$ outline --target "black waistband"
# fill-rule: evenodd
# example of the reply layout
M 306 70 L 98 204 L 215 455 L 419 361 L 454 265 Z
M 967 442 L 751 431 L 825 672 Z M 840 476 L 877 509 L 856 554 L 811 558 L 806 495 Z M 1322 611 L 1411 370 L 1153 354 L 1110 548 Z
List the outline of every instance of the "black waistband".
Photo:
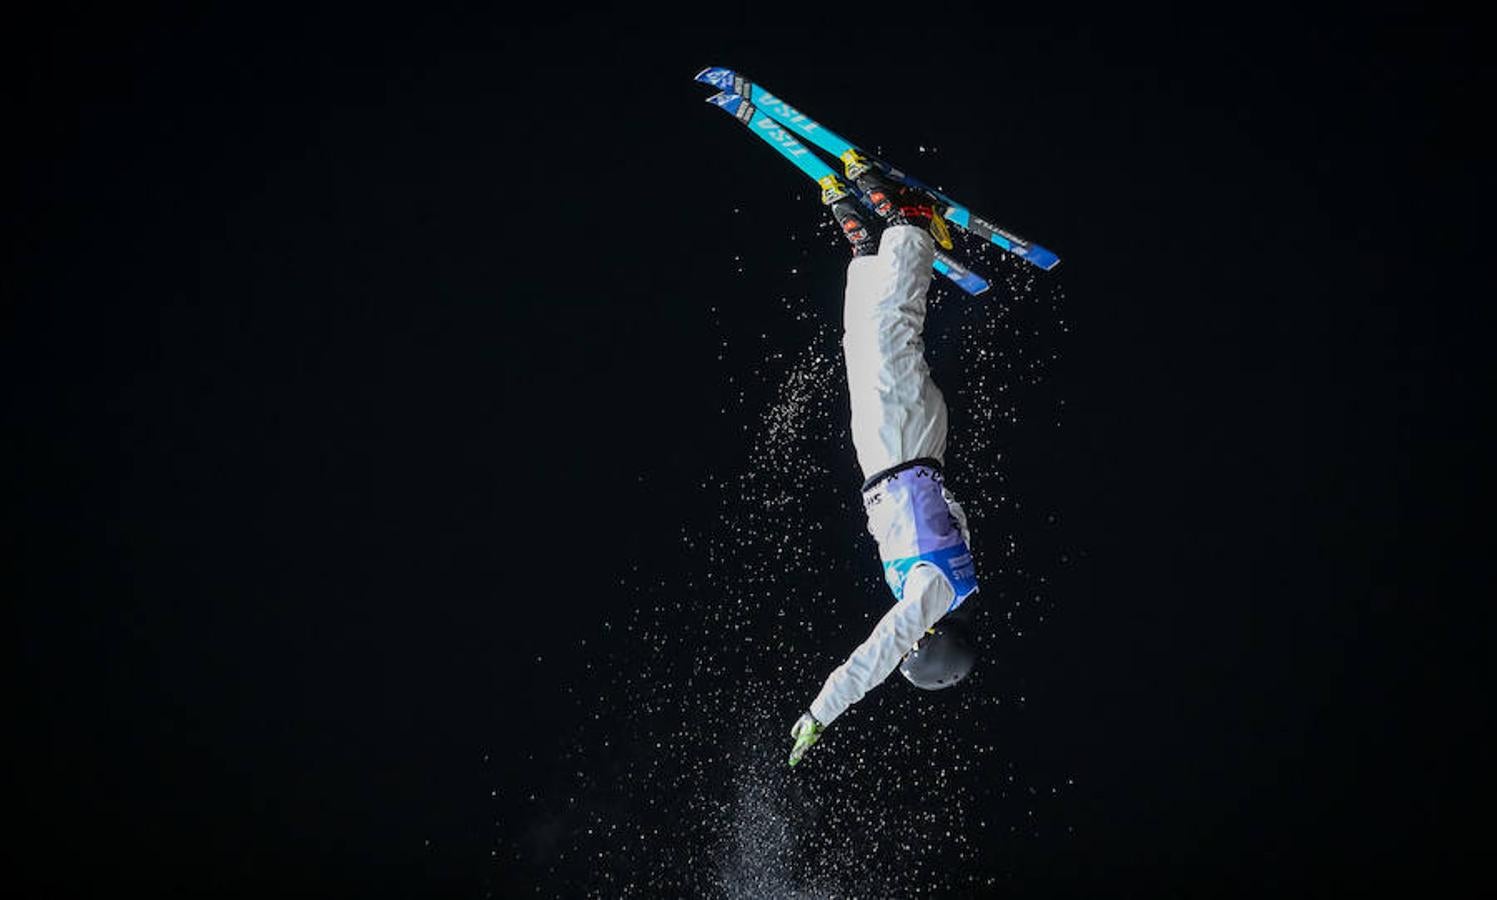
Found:
M 917 467 L 925 467 L 934 469 L 938 472 L 942 471 L 942 464 L 937 459 L 925 457 L 913 459 L 896 465 L 876 473 L 865 481 L 860 490 L 865 492 L 887 479 L 903 471 Z

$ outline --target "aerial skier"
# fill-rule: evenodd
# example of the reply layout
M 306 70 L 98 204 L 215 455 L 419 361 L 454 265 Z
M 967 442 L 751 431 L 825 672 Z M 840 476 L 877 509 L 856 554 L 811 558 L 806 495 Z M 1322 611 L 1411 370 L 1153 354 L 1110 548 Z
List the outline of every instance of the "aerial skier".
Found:
M 850 396 L 852 439 L 863 476 L 862 500 L 895 601 L 870 634 L 828 678 L 804 714 L 794 723 L 789 764 L 795 766 L 833 721 L 897 668 L 913 685 L 929 691 L 951 687 L 967 676 L 977 658 L 967 600 L 978 588 L 965 512 L 944 483 L 943 466 L 947 436 L 947 407 L 924 358 L 922 335 L 935 250 L 932 234 L 935 198 L 904 184 L 889 181 L 871 169 L 855 181 L 880 221 L 870 218 L 851 196 L 833 202 L 831 211 L 852 247 L 845 294 L 843 343 Z
M 790 765 L 796 765 L 832 722 L 898 667 L 910 682 L 926 691 L 951 687 L 966 677 L 977 661 L 969 599 L 978 589 L 966 515 L 943 481 L 948 411 L 922 353 L 926 298 L 934 269 L 971 295 L 983 294 L 991 284 L 942 251 L 953 249 L 947 223 L 1049 272 L 1060 262 L 1058 255 L 973 213 L 968 207 L 878 160 L 733 69 L 708 66 L 694 78 L 720 90 L 707 101 L 727 112 L 819 186 L 852 250 L 845 297 L 843 345 L 849 385 L 853 444 L 864 477 L 863 503 L 895 601 L 865 641 L 829 675 L 817 696 L 793 726 Z M 802 140 L 844 163 L 855 192 Z

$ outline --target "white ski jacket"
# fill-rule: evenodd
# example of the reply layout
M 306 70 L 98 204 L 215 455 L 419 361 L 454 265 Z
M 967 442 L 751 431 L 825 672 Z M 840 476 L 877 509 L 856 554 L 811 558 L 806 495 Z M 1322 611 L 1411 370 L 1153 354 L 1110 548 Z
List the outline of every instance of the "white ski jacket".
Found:
M 947 407 L 924 358 L 922 337 L 934 250 L 932 237 L 921 228 L 894 225 L 883 232 L 878 255 L 854 258 L 849 265 L 844 312 L 844 349 L 850 395 L 852 436 L 859 464 L 865 476 L 864 501 L 869 531 L 877 541 L 886 576 L 896 600 L 863 643 L 828 678 L 809 710 L 821 724 L 828 724 L 887 677 L 928 628 L 977 589 L 966 516 L 940 477 L 947 436 Z

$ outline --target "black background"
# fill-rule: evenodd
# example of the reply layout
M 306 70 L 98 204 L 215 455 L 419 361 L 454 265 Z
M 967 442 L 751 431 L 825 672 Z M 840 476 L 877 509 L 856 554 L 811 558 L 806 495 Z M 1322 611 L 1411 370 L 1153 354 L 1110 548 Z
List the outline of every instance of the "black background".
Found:
M 525 813 L 491 806 L 489 789 L 547 777 L 521 750 L 569 729 L 557 696 L 575 652 L 562 637 L 605 616 L 615 570 L 670 540 L 694 514 L 689 485 L 740 450 L 735 432 L 703 426 L 724 390 L 708 305 L 745 333 L 767 309 L 728 278 L 732 254 L 773 261 L 791 216 L 821 216 L 790 171 L 707 106 L 690 75 L 709 63 L 745 70 L 853 137 L 923 135 L 941 147 L 936 176 L 972 204 L 1060 252 L 1072 335 L 1055 377 L 1065 425 L 1015 448 L 1014 478 L 1059 510 L 1088 561 L 1059 586 L 1061 613 L 1026 662 L 1040 702 L 1041 744 L 1087 773 L 1070 810 L 1077 836 L 1010 885 L 1036 893 L 1289 893 L 1443 882 L 1473 868 L 1482 830 L 1463 824 L 1483 803 L 1462 762 L 1480 752 L 1490 704 L 1478 665 L 1492 618 L 1465 588 L 1483 402 L 1475 373 L 1491 284 L 1475 274 L 1489 164 L 1474 136 L 1492 74 L 1463 22 L 1410 12 L 1248 8 L 1228 19 L 1181 13 L 944 6 L 885 18 L 867 10 L 701 6 L 683 18 L 638 11 L 243 7 L 230 11 L 65 8 L 11 30 L 12 230 L 3 319 L 5 578 L 18 705 L 10 814 L 24 834 L 10 868 L 42 895 L 145 887 L 168 894 L 505 895 L 527 889 L 522 872 L 495 871 L 489 850 Z M 829 252 L 816 276 L 833 286 L 842 261 Z M 744 206 L 765 236 L 724 221 Z

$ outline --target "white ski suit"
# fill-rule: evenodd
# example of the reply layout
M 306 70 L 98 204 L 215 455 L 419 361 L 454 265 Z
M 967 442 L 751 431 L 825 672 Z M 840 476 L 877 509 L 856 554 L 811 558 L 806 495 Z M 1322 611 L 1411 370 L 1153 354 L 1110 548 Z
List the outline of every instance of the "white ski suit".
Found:
M 828 678 L 809 710 L 816 720 L 826 726 L 888 676 L 929 628 L 978 588 L 968 548 L 970 540 L 965 513 L 943 483 L 941 473 L 947 434 L 947 407 L 924 358 L 922 337 L 934 252 L 933 239 L 925 230 L 912 226 L 892 226 L 884 230 L 877 255 L 853 258 L 848 268 L 843 341 L 851 403 L 851 432 L 858 461 L 866 480 L 862 491 L 870 532 L 877 540 L 886 575 L 896 600 L 863 643 Z

